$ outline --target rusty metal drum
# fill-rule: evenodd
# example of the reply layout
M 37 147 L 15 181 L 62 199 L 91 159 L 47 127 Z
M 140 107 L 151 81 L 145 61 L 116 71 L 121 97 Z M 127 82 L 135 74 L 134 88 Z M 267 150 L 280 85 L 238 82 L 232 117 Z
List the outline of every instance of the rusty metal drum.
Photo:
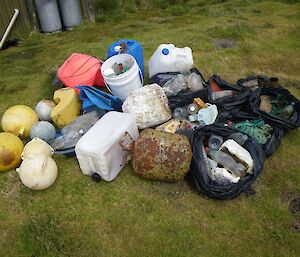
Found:
M 183 135 L 157 131 L 153 129 L 145 129 L 140 135 L 134 144 L 132 156 L 133 166 L 137 175 L 144 178 L 172 182 L 182 181 L 189 170 L 191 162 L 192 154 L 191 146 L 189 140 Z

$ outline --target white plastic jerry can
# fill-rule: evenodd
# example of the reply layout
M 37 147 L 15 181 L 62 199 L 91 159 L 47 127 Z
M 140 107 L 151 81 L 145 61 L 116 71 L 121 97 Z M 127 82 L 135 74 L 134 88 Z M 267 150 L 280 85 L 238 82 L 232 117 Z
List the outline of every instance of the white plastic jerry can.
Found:
M 156 74 L 160 73 L 171 72 L 187 72 L 193 67 L 193 63 L 192 50 L 190 47 L 178 48 L 171 44 L 161 44 L 156 50 L 151 57 L 148 63 L 149 77 L 150 78 Z
M 112 181 L 120 172 L 126 163 L 126 157 L 128 156 L 129 152 L 123 149 L 120 143 L 125 136 L 129 134 L 133 140 L 137 139 L 139 134 L 136 119 L 133 114 L 111 111 L 104 115 L 77 143 L 75 149 L 76 155 L 81 169 L 84 174 L 90 176 L 94 173 L 99 174 L 104 181 Z

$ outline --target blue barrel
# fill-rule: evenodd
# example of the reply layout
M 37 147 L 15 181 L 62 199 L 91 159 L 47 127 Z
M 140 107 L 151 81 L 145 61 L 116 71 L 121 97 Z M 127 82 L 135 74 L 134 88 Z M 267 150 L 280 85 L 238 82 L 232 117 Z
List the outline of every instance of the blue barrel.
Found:
M 141 69 L 143 76 L 144 74 L 144 63 L 143 50 L 142 46 L 139 42 L 135 40 L 122 39 L 120 40 L 115 42 L 109 47 L 107 55 L 108 55 L 108 59 L 110 57 L 118 54 L 118 52 L 115 52 L 115 47 L 118 46 L 122 45 L 122 43 L 125 43 L 126 47 L 127 45 L 125 53 L 132 55 L 136 60 L 140 69 Z

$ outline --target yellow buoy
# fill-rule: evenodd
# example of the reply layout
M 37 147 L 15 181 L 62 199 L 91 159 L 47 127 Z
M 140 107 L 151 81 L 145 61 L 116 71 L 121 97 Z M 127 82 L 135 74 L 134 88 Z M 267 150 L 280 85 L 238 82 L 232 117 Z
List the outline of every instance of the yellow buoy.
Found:
M 1 172 L 10 170 L 15 168 L 18 167 L 21 161 L 21 156 L 24 146 L 21 140 L 16 135 L 9 133 L 5 132 L 1 132 L 3 133 L 0 133 L 0 170 Z
M 2 117 L 1 124 L 3 131 L 12 133 L 18 136 L 23 139 L 29 136 L 30 132 L 31 129 L 34 124 L 38 122 L 38 117 L 35 111 L 31 108 L 27 106 L 23 105 L 15 105 L 6 110 Z

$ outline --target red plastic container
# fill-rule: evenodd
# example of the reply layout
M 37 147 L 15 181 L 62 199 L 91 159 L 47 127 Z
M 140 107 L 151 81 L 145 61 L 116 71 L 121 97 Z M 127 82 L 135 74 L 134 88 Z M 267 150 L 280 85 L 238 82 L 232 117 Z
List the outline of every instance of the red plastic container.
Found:
M 57 75 L 59 79 L 65 86 L 73 88 L 73 87 L 82 85 L 89 86 L 104 87 L 105 85 L 101 72 L 101 66 L 103 62 L 97 58 L 83 54 L 73 53 L 62 65 L 59 69 Z M 78 94 L 80 89 L 75 89 Z

